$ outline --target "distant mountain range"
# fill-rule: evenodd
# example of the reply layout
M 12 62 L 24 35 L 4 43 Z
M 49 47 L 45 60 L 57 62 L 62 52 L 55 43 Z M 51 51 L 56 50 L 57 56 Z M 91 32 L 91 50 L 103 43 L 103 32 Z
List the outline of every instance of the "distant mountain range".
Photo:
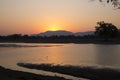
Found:
M 62 30 L 59 30 L 55 31 L 48 31 L 41 33 L 32 35 L 35 36 L 44 36 L 48 37 L 53 36 L 71 36 L 69 35 L 79 36 L 92 35 L 94 34 L 94 31 L 81 32 L 73 33 L 69 31 Z

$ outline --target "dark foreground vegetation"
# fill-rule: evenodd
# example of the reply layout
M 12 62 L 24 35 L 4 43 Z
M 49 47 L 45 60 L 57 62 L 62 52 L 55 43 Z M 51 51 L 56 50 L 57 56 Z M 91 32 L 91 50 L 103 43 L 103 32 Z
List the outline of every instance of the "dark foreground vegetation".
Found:
M 88 67 L 82 67 L 78 66 L 64 65 L 66 66 L 59 65 L 45 64 L 35 64 L 23 63 L 19 63 L 16 65 L 23 67 L 33 69 L 42 70 L 54 72 L 65 74 L 70 75 L 77 77 L 81 77 L 86 78 L 92 80 L 120 80 L 120 72 L 117 70 L 112 69 L 108 68 L 102 68 Z
M 30 73 L 18 71 L 7 69 L 6 69 L 2 67 L 0 67 L 0 80 L 68 80 L 66 79 L 61 77 L 53 76 L 55 77 L 50 76 L 46 76 L 38 75 Z
M 101 22 L 98 22 L 96 27 L 95 28 L 95 34 L 91 35 L 79 36 L 72 35 L 66 36 L 52 36 L 48 37 L 44 36 L 32 36 L 26 35 L 16 34 L 5 36 L 0 36 L 0 42 L 17 42 L 32 43 L 91 43 L 106 44 L 120 44 L 120 31 L 116 26 L 111 23 L 106 23 L 103 21 L 99 21 Z

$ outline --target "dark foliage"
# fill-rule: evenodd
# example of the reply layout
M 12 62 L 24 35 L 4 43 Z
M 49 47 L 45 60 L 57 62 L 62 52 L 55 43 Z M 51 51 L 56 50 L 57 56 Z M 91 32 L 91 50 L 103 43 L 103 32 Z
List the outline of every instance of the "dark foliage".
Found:
M 112 5 L 115 5 L 113 6 L 120 9 L 120 0 L 105 0 L 107 3 L 112 3 Z M 103 2 L 104 0 L 100 0 L 98 1 Z
M 114 7 L 115 8 L 120 9 L 120 0 L 98 0 L 102 3 L 107 3 L 107 4 L 111 3 Z
M 96 28 L 95 26 L 96 29 L 95 34 L 98 36 L 102 37 L 106 39 L 114 38 L 118 36 L 118 30 L 116 26 L 110 23 L 106 23 L 103 21 L 99 22 L 98 21 Z

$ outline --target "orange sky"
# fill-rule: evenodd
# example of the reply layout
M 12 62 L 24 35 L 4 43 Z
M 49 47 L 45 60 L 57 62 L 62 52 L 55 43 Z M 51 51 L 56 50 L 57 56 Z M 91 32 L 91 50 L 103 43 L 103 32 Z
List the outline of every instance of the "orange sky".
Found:
M 17 33 L 26 34 L 35 34 L 49 30 L 66 30 L 74 32 L 85 31 L 89 31 L 94 30 L 94 28 L 96 24 L 97 21 L 101 21 L 110 22 L 119 27 L 120 29 L 120 22 L 119 24 L 120 14 L 120 10 L 116 10 L 109 4 L 105 5 L 105 6 L 98 2 L 99 1 L 90 2 L 90 0 L 0 0 L 0 35 L 5 35 Z

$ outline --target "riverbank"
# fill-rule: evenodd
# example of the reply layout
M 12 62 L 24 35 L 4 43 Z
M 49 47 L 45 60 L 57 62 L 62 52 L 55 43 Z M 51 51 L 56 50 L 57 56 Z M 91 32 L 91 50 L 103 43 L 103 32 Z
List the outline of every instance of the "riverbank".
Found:
M 64 46 L 62 45 L 49 45 L 51 44 L 43 45 L 35 44 L 31 44 L 27 43 L 29 44 L 21 43 L 0 43 L 0 47 L 4 48 L 5 47 L 20 48 L 25 47 L 23 48 L 30 47 L 55 47 Z
M 7 43 L 5 42 L 12 43 L 54 43 L 61 44 L 65 43 L 63 44 L 67 43 L 65 44 L 69 43 L 82 44 L 120 44 L 120 37 L 106 39 L 92 35 L 91 36 L 89 35 L 85 36 L 52 36 L 48 37 L 36 36 L 27 36 L 29 37 L 19 36 L 20 37 L 16 36 L 12 37 L 14 36 L 9 37 L 11 36 L 1 36 L 0 39 L 1 44 L 2 43 Z
M 120 44 L 120 40 L 115 40 L 105 41 L 101 40 L 103 41 L 99 40 L 87 40 L 73 41 L 64 41 L 66 40 L 62 41 L 58 40 L 59 41 L 53 41 L 55 40 L 51 41 L 47 40 L 48 41 L 32 41 L 34 42 L 30 41 L 26 42 L 27 41 L 0 41 L 0 43 L 4 43 L 2 44 L 7 43 L 9 44 L 14 43 L 26 43 L 30 44 L 28 43 L 33 44 L 37 44 L 35 43 L 39 44 L 72 44 L 70 43 L 75 44 L 95 44 L 108 45 L 119 45 Z M 20 46 L 12 45 L 15 47 L 42 47 L 37 45 L 33 46 Z M 0 45 L 0 47 L 9 47 L 9 45 L 5 46 L 7 45 Z M 55 45 L 57 46 L 59 45 Z M 49 47 L 48 45 L 47 47 Z M 45 45 L 45 47 L 46 47 L 46 46 Z
M 47 76 L 39 75 L 31 73 L 24 72 L 20 71 L 18 71 L 7 69 L 3 67 L 0 66 L 0 80 L 69 80 L 62 77 L 52 76 L 54 77 L 50 76 Z
M 45 64 L 37 64 L 23 63 L 19 63 L 16 65 L 23 67 L 31 69 L 44 70 L 46 71 L 55 72 L 63 74 L 71 75 L 77 77 L 81 77 L 92 80 L 120 80 L 120 71 L 118 70 L 113 69 L 109 68 L 103 68 L 89 67 L 72 66 L 70 65 L 59 65 Z

